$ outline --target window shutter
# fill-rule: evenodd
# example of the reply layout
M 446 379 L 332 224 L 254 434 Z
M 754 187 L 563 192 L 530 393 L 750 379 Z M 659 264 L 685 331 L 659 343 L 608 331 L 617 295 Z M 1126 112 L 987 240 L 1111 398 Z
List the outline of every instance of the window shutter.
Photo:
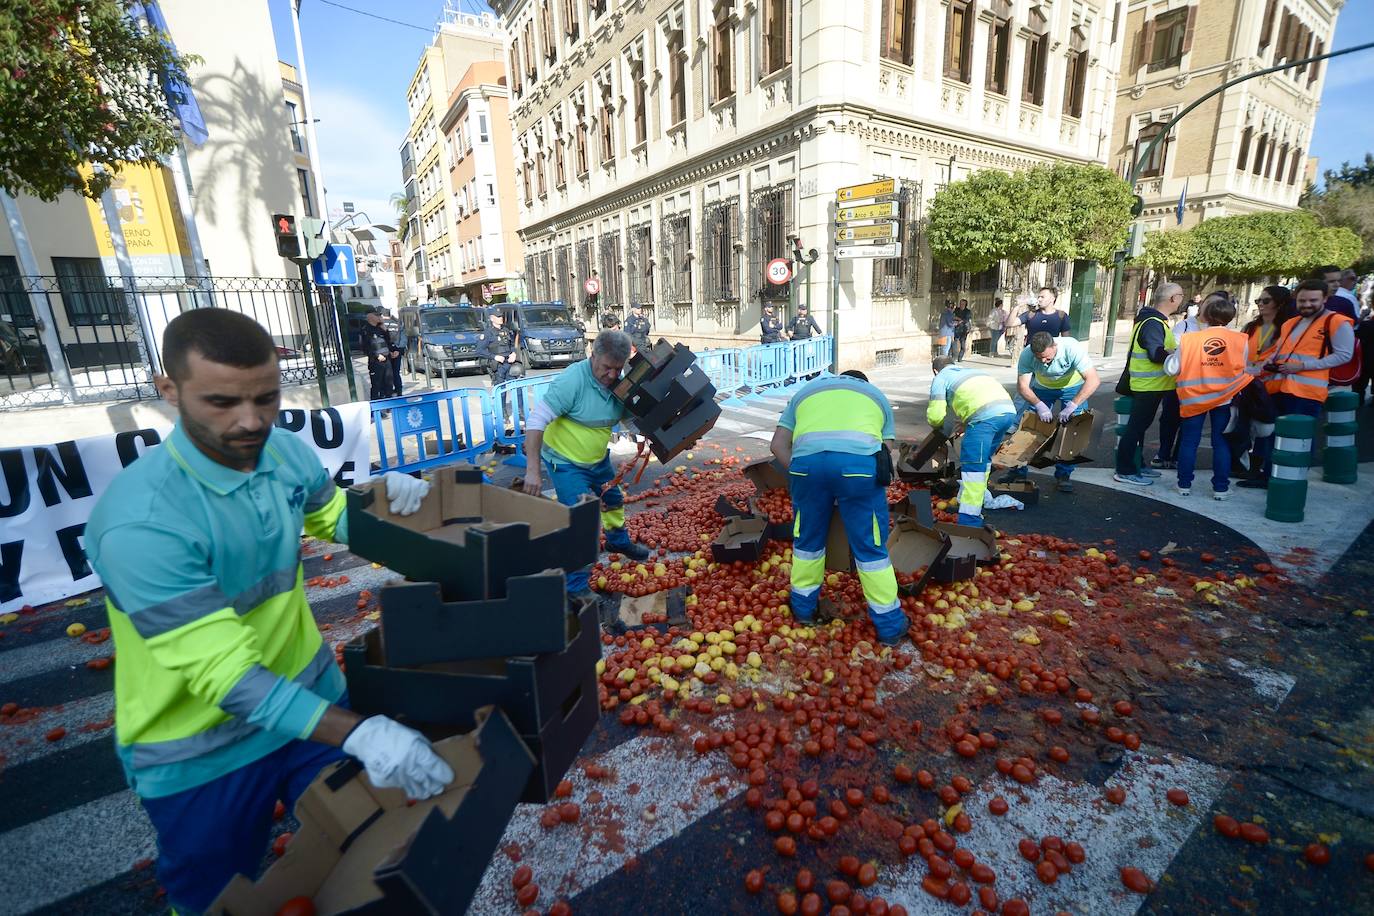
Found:
M 1273 36 L 1273 26 L 1277 8 L 1277 0 L 1267 0 L 1267 3 L 1261 27 L 1261 32 L 1258 47 L 1261 51 L 1269 45 Z
M 881 12 L 880 31 L 880 56 L 891 60 L 891 22 L 893 5 L 899 0 L 883 0 Z
M 1288 180 L 1289 185 L 1295 184 L 1300 165 L 1304 162 L 1304 154 L 1301 148 L 1295 150 L 1291 164 Z
M 783 20 L 782 27 L 783 32 L 781 65 L 788 65 L 792 63 L 793 17 L 792 8 L 790 0 L 781 0 L 779 11 Z
M 1189 53 L 1193 40 L 1196 18 L 1199 7 L 1196 4 L 1188 8 L 1185 30 L 1181 53 L 1185 55 Z
M 904 64 L 912 65 L 914 61 L 914 26 L 913 22 L 915 13 L 914 7 L 916 0 L 902 0 L 899 6 L 900 10 L 899 18 L 896 24 L 896 33 L 901 44 L 901 59 Z
M 1308 86 L 1311 86 L 1318 78 L 1320 71 L 1322 61 L 1314 61 L 1311 65 L 1308 81 Z M 1317 40 L 1314 52 L 1314 56 L 1319 56 L 1325 52 L 1324 40 Z
M 1033 102 L 1034 96 L 1034 87 L 1033 83 L 1035 70 L 1034 63 L 1039 37 L 1033 36 L 1026 39 L 1026 45 L 1023 66 L 1023 81 L 1022 102 Z
M 1136 49 L 1135 60 L 1133 69 L 1137 69 L 1150 59 L 1155 27 L 1155 20 L 1149 20 L 1143 26 L 1137 37 L 1138 43 Z
M 945 31 L 944 60 L 943 72 L 945 77 L 958 78 L 957 70 L 953 67 L 953 60 L 954 38 L 953 33 L 954 11 L 955 5 L 952 1 L 947 7 L 947 11 Z
M 988 23 L 988 34 L 986 58 L 985 83 L 986 88 L 992 89 L 996 81 L 997 52 L 996 48 L 997 44 L 996 35 L 998 21 L 994 19 Z M 1004 91 L 1001 87 L 993 91 Z

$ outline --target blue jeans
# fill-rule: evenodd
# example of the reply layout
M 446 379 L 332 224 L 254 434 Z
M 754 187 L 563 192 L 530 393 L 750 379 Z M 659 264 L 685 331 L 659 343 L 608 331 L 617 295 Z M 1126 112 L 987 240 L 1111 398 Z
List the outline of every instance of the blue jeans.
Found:
M 990 345 L 989 350 L 990 355 L 994 356 L 998 355 L 998 345 L 1004 333 L 1002 328 L 991 329 Z
M 1083 382 L 1060 389 L 1045 388 L 1032 380 L 1030 386 L 1033 394 L 1041 401 L 1047 405 L 1056 416 L 1071 401 L 1075 400 L 1083 386 Z M 1066 480 L 1070 478 L 1074 468 L 1072 464 L 1057 463 L 1055 467 L 1055 478 Z M 1015 398 L 1017 410 L 1023 412 L 1030 409 L 1030 404 L 1018 394 Z M 1086 410 L 1086 405 L 1080 403 L 1073 416 L 1077 416 Z M 1026 466 L 1021 466 L 1016 476 L 1024 478 L 1027 474 Z
M 940 356 L 949 356 L 953 345 L 954 339 L 952 330 L 946 331 L 942 330 L 936 337 L 944 336 L 945 342 L 940 345 Z
M 157 833 L 158 853 L 157 874 L 171 905 L 180 915 L 205 912 L 230 880 L 239 872 L 255 879 L 265 856 L 272 829 L 274 804 L 280 799 L 289 811 L 317 775 L 328 765 L 348 758 L 340 749 L 308 740 L 293 740 L 268 756 L 203 785 L 167 796 L 140 800 Z M 347 705 L 346 695 L 337 705 Z
M 602 492 L 602 488 L 616 476 L 608 453 L 599 463 L 588 467 L 561 460 L 556 462 L 544 457 L 543 464 L 555 489 L 558 501 L 565 506 L 574 506 L 585 494 L 600 499 L 602 505 L 602 523 L 608 545 L 612 550 L 629 546 L 630 540 L 624 526 L 624 501 L 623 492 L 618 485 Z M 584 591 L 588 588 L 590 566 L 575 570 L 565 570 L 567 591 L 571 594 Z
M 875 629 L 881 639 L 893 639 L 906 632 L 909 623 L 900 608 L 896 580 L 886 546 L 889 530 L 889 513 L 885 489 L 876 482 L 876 457 L 832 452 L 823 452 L 794 458 L 789 469 L 790 490 L 795 514 L 794 527 L 791 609 L 797 620 L 810 621 L 815 617 L 824 570 L 826 546 L 831 518 L 838 507 Z
M 1223 434 L 1231 418 L 1231 405 L 1227 403 L 1203 413 L 1181 419 L 1177 456 L 1178 466 L 1177 480 L 1180 488 L 1190 488 L 1193 482 L 1197 453 L 1200 443 L 1204 421 L 1210 418 L 1210 439 L 1213 452 L 1212 459 L 1212 488 L 1215 493 L 1228 491 L 1231 460 L 1230 444 Z
M 976 421 L 966 426 L 960 448 L 961 483 L 959 494 L 959 524 L 982 526 L 983 501 L 987 490 L 987 481 L 991 458 L 1007 434 L 1017 427 L 1020 417 L 1014 412 Z

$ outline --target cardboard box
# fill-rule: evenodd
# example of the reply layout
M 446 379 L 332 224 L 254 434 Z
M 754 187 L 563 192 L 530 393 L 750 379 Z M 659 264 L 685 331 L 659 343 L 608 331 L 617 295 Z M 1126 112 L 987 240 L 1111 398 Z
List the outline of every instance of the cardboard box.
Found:
M 726 563 L 737 562 L 757 562 L 761 557 L 769 526 L 767 519 L 758 517 L 737 517 L 728 520 L 711 546 L 712 556 L 718 562 Z
M 1059 463 L 1066 464 L 1081 464 L 1091 460 L 1084 454 L 1091 445 L 1094 427 L 1094 417 L 1090 410 L 1073 416 L 1066 424 L 1057 424 L 1056 434 L 1035 459 L 1030 462 L 1033 466 L 1041 468 Z
M 400 789 L 376 789 L 356 761 L 338 763 L 319 775 L 300 798 L 294 811 L 301 824 L 284 854 L 256 883 L 240 873 L 231 881 L 210 908 L 211 916 L 273 916 L 287 900 L 300 896 L 311 897 L 318 914 L 363 913 L 451 914 L 464 912 L 472 900 L 536 762 L 501 711 L 486 709 L 477 712 L 477 727 L 472 733 L 438 742 L 434 748 L 453 768 L 456 780 L 441 796 L 409 805 Z
M 908 595 L 919 595 L 932 577 L 946 567 L 945 560 L 951 547 L 948 536 L 907 516 L 898 516 L 889 537 L 888 550 L 895 570 L 905 574 L 913 574 L 918 570 L 923 570 L 918 580 L 910 585 L 902 586 L 899 590 Z M 936 581 L 955 581 L 940 579 Z
M 668 384 L 672 378 L 687 371 L 696 361 L 695 355 L 684 344 L 670 344 L 665 338 L 660 338 L 650 348 L 636 352 L 629 362 L 623 375 L 613 391 L 616 397 L 628 405 L 642 397 L 657 401 L 665 399 Z
M 600 529 L 600 501 L 589 496 L 570 508 L 554 501 L 483 483 L 480 470 L 466 464 L 435 471 L 430 492 L 415 515 L 402 517 L 390 513 L 382 479 L 350 488 L 347 498 L 350 550 L 360 556 L 381 564 L 415 581 L 438 583 L 446 600 L 505 597 L 508 580 L 554 568 L 569 570 L 593 564 L 598 556 Z
M 446 602 L 437 583 L 384 585 L 379 596 L 385 665 L 392 667 L 404 667 L 460 660 L 563 652 L 577 633 L 576 608 L 569 605 L 564 574 L 559 570 L 547 570 L 532 576 L 513 577 L 508 580 L 505 598 Z
M 1032 410 L 1022 415 L 1018 428 L 1006 436 L 992 458 L 992 465 L 999 467 L 1019 467 L 1032 463 L 1035 458 L 1042 453 L 1059 430 L 1059 424 L 1055 422 L 1044 423 Z
M 719 495 L 715 505 L 715 511 L 724 519 L 743 517 L 753 517 L 762 515 L 755 500 L 751 498 L 746 507 L 737 506 L 724 495 Z
M 661 400 L 650 399 L 642 396 L 627 404 L 636 427 L 647 429 L 655 429 L 669 425 L 677 415 L 696 409 L 703 402 L 714 401 L 715 389 L 703 371 L 693 365 L 686 374 L 670 379 L 665 397 Z
M 1019 500 L 1028 508 L 1038 504 L 1039 491 L 1037 486 L 1030 480 L 1016 481 L 1005 484 L 989 483 L 988 493 L 995 497 L 1005 495 Z
M 745 465 L 742 469 L 745 478 L 753 482 L 760 493 L 770 489 L 788 489 L 789 481 L 787 472 L 774 457 L 770 455 L 755 460 Z
M 905 517 L 927 527 L 931 527 L 934 523 L 933 512 L 929 492 L 925 490 L 918 489 L 911 492 L 897 503 L 890 507 L 890 511 L 894 517 L 894 523 L 899 518 Z
M 914 445 L 908 442 L 900 442 L 898 460 L 894 469 L 898 479 L 911 483 L 927 482 L 940 479 L 955 473 L 957 462 L 957 451 L 951 450 L 951 439 L 936 428 L 921 443 Z
M 967 526 L 954 523 L 936 522 L 935 528 L 949 536 L 951 543 L 950 558 L 971 557 L 977 565 L 989 565 L 997 562 L 1000 554 L 993 531 L 987 527 Z

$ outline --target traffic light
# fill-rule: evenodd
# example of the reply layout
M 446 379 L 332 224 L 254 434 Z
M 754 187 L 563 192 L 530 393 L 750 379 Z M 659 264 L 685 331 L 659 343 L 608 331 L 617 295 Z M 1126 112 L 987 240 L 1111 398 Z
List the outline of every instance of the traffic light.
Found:
M 290 214 L 272 214 L 273 228 L 276 239 L 278 253 L 280 257 L 294 260 L 300 260 L 305 258 L 304 247 L 296 225 L 296 218 Z

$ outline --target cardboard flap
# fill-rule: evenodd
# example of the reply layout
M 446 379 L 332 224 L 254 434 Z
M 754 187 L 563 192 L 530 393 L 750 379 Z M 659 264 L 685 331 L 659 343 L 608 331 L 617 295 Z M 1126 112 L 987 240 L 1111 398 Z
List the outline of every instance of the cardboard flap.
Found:
M 936 529 L 923 525 L 908 517 L 898 516 L 889 538 L 888 549 L 895 571 L 911 575 L 918 569 L 923 569 L 920 578 L 905 590 L 910 594 L 920 594 L 933 573 L 950 550 L 950 538 Z
M 895 518 L 909 518 L 928 528 L 932 527 L 934 523 L 933 512 L 929 492 L 920 488 L 910 492 L 897 503 L 891 507 L 891 512 Z
M 711 546 L 713 558 L 720 562 L 732 562 L 737 561 L 752 562 L 759 559 L 769 526 L 768 518 L 756 516 L 742 516 L 728 519 Z
M 964 526 L 953 523 L 937 522 L 935 528 L 949 536 L 950 542 L 949 557 L 972 557 L 979 565 L 995 562 L 1000 555 L 993 532 L 987 527 Z
M 1056 422 L 1045 423 L 1031 410 L 1022 415 L 1018 428 L 1005 438 L 992 458 L 992 464 L 999 467 L 1018 467 L 1028 464 L 1045 450 L 1058 431 L 1060 425 Z
M 755 460 L 745 465 L 742 469 L 744 476 L 756 485 L 761 494 L 765 490 L 788 487 L 788 479 L 787 472 L 775 458 L 770 455 Z

